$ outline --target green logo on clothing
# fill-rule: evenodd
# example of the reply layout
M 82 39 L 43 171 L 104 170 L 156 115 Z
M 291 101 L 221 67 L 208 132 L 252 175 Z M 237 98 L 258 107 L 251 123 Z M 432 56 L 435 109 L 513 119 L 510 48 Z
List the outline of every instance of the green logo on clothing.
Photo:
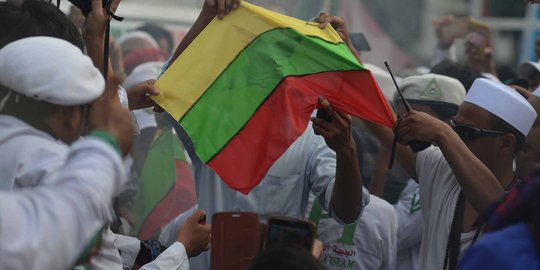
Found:
M 415 192 L 413 196 L 413 198 L 411 203 L 410 214 L 412 214 L 421 209 L 420 198 L 418 192 Z
M 442 92 L 435 79 L 432 79 L 425 89 L 423 91 L 420 96 L 421 99 L 428 99 L 432 100 L 435 99 L 439 99 L 439 100 L 443 98 Z
M 357 227 L 356 223 L 352 223 L 354 224 L 345 225 L 343 229 L 342 236 L 341 238 L 337 240 L 337 243 L 339 243 L 347 245 L 354 245 L 354 234 Z M 309 220 L 313 222 L 318 226 L 319 224 L 320 219 L 324 219 L 331 218 L 328 214 L 323 213 L 322 209 L 319 204 L 317 200 L 316 199 L 313 203 L 312 210 L 309 217 Z

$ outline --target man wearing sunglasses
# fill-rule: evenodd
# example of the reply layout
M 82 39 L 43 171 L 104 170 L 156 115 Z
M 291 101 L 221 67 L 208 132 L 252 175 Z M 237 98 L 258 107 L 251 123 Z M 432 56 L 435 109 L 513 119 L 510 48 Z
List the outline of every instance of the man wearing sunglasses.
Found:
M 434 74 L 428 74 L 424 75 L 411 76 L 402 80 L 399 85 L 404 97 L 414 110 L 426 113 L 442 121 L 447 122 L 451 120 L 457 113 L 459 106 L 463 101 L 466 94 L 466 90 L 460 81 L 450 77 Z M 397 261 L 398 269 L 402 270 L 409 269 L 418 269 L 421 243 L 422 237 L 423 219 L 420 201 L 420 189 L 418 184 L 413 179 L 409 179 L 406 186 L 400 195 L 397 204 L 394 205 L 395 211 L 399 221 L 397 249 L 398 247 Z M 397 114 L 404 115 L 406 111 L 402 101 L 397 98 L 394 102 L 397 106 Z M 380 181 L 379 186 L 384 186 L 384 177 L 379 178 L 374 178 L 373 181 Z M 383 166 L 388 166 L 385 158 Z
M 476 79 L 460 107 L 451 126 L 425 112 L 411 111 L 399 119 L 398 141 L 403 145 L 397 147 L 397 158 L 400 163 L 420 185 L 420 193 L 424 222 L 420 260 L 420 269 L 456 269 L 458 260 L 463 251 L 477 238 L 481 228 L 478 217 L 504 194 L 505 189 L 509 189 L 516 180 L 512 166 L 513 160 L 523 144 L 527 135 L 537 116 L 535 111 L 525 99 L 512 89 L 504 85 L 484 79 Z M 434 146 L 414 154 L 407 145 L 412 141 L 431 142 Z M 372 128 L 383 144 L 390 146 L 393 135 L 387 130 Z

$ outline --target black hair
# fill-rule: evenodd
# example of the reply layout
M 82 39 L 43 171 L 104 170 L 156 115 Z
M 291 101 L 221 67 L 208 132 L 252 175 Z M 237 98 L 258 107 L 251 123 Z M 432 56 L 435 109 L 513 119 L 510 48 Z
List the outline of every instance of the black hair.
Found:
M 147 33 L 151 35 L 155 41 L 159 43 L 161 39 L 165 38 L 166 41 L 170 50 L 174 49 L 174 40 L 172 35 L 169 31 L 162 27 L 158 25 L 150 23 L 144 25 L 137 28 L 136 30 L 142 31 Z M 171 51 L 168 51 L 167 54 L 171 54 Z
M 284 270 L 323 270 L 327 268 L 324 265 L 313 257 L 312 254 L 302 247 L 289 244 L 274 244 L 267 247 L 265 251 L 256 257 L 248 268 L 248 270 L 273 270 L 277 269 Z
M 497 116 L 493 114 L 488 112 L 490 116 L 490 120 L 491 129 L 494 130 L 512 134 L 514 135 L 516 139 L 516 143 L 514 151 L 514 154 L 516 154 L 520 151 L 524 144 L 526 139 L 526 136 L 524 135 L 515 128 L 505 121 Z
M 67 41 L 84 51 L 84 41 L 78 29 L 67 17 L 64 13 L 55 6 L 47 1 L 39 0 L 26 0 L 20 7 L 8 2 L 0 2 L 0 49 L 9 43 L 23 38 L 35 36 L 47 36 L 59 38 Z
M 450 60 L 446 59 L 431 68 L 431 73 L 443 75 L 454 78 L 460 81 L 464 87 L 467 92 L 472 85 L 475 79 L 482 77 L 480 73 L 473 71 L 470 67 L 456 63 Z
M 514 68 L 511 68 L 513 67 L 506 65 L 502 65 L 504 66 L 498 66 L 496 69 L 499 80 L 504 83 L 507 84 L 516 80 L 519 79 L 518 75 Z M 523 87 L 526 88 L 528 87 Z

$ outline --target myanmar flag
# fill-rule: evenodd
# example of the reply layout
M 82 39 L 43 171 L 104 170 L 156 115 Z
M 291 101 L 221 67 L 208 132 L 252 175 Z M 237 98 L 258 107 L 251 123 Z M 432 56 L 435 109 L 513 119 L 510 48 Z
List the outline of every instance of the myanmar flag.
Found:
M 305 130 L 320 95 L 325 97 L 336 110 L 369 120 L 389 127 L 393 125 L 393 118 L 386 102 L 371 73 L 362 66 L 332 28 L 320 29 L 317 23 L 302 21 L 267 10 L 242 1 L 241 7 L 221 20 L 214 19 L 157 81 L 156 86 L 162 92 L 155 100 L 180 123 L 192 140 L 198 157 L 215 171 L 229 187 L 247 194 L 255 186 L 260 182 L 270 167 Z
M 144 163 L 139 180 L 139 187 L 135 198 L 134 209 L 135 225 L 133 229 L 132 234 L 143 240 L 148 240 L 158 232 L 166 225 L 181 213 L 191 208 L 196 203 L 195 186 L 191 166 L 186 159 L 183 147 L 179 139 L 172 131 L 171 127 L 164 127 L 157 131 L 154 141 L 151 145 Z

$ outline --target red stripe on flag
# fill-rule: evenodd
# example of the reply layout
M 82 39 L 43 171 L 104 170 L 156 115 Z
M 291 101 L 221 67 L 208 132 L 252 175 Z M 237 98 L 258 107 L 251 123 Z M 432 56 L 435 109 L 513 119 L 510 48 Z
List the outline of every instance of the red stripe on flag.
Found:
M 319 96 L 326 97 L 336 110 L 390 127 L 394 124 L 393 117 L 385 100 L 370 71 L 341 71 L 339 72 L 328 72 L 298 77 L 289 77 L 283 80 L 271 95 L 261 106 L 246 125 L 208 164 L 212 168 L 216 171 L 225 183 L 232 188 L 246 194 L 261 181 L 271 166 L 305 130 Z
M 193 176 L 190 165 L 184 161 L 175 160 L 176 174 L 176 183 L 172 188 L 155 207 L 145 220 L 142 226 L 138 237 L 143 240 L 148 240 L 158 232 L 161 228 L 169 223 L 181 213 L 186 211 L 193 207 L 197 201 Z

